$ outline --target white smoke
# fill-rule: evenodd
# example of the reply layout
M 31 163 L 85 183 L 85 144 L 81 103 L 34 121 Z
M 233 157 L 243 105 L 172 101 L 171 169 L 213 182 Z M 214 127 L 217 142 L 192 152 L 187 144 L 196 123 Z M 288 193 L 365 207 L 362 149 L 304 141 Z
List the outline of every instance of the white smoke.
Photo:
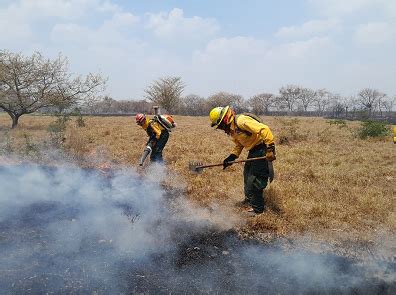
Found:
M 4 222 L 9 218 L 16 216 L 33 204 L 45 205 L 49 202 L 57 207 L 77 209 L 75 216 L 59 220 L 49 220 L 48 232 L 52 237 L 53 245 L 65 245 L 65 239 L 70 239 L 68 245 L 75 243 L 71 248 L 77 248 L 83 237 L 95 237 L 99 240 L 112 241 L 112 245 L 120 251 L 129 254 L 154 251 L 168 244 L 169 229 L 163 228 L 157 223 L 164 219 L 170 219 L 163 196 L 163 192 L 157 183 L 150 180 L 142 179 L 132 170 L 117 170 L 111 178 L 107 178 L 97 171 L 74 168 L 44 168 L 30 165 L 28 166 L 14 166 L 4 167 L 0 173 L 0 180 L 2 184 L 0 194 L 0 222 Z M 125 212 L 125 208 L 131 208 L 130 216 Z M 153 232 L 153 228 L 158 229 Z
M 38 259 L 37 265 L 25 274 L 27 276 L 42 272 L 42 268 L 56 258 L 52 272 L 62 277 L 64 268 L 82 268 L 89 272 L 89 276 L 99 280 L 108 279 L 103 271 L 95 271 L 104 262 L 110 270 L 118 261 L 138 259 L 143 260 L 154 254 L 168 251 L 176 245 L 172 242 L 172 223 L 177 222 L 167 205 L 160 185 L 161 175 L 154 179 L 141 178 L 133 169 L 114 170 L 110 176 L 95 170 L 82 169 L 75 167 L 62 167 L 52 168 L 33 165 L 18 165 L 16 166 L 0 166 L 0 241 L 0 272 L 13 273 L 23 272 L 27 265 Z M 7 281 L 0 282 L 0 289 Z M 70 256 L 75 258 L 68 260 Z
M 256 244 L 245 243 L 221 230 L 230 230 L 237 220 L 221 208 L 202 209 L 185 200 L 182 194 L 176 196 L 164 188 L 162 183 L 169 174 L 162 165 L 152 165 L 145 177 L 131 169 L 125 168 L 104 173 L 98 170 L 64 167 L 51 168 L 34 165 L 0 166 L 0 290 L 5 293 L 46 293 L 145 293 L 150 290 L 155 293 L 171 292 L 182 293 L 246 293 L 251 294 L 278 293 L 362 293 L 366 283 L 363 270 L 351 262 L 340 258 L 322 256 L 309 253 L 286 253 L 278 249 L 269 249 Z M 370 290 L 383 290 L 392 292 L 395 284 L 389 283 Z M 393 271 L 386 265 L 385 272 Z

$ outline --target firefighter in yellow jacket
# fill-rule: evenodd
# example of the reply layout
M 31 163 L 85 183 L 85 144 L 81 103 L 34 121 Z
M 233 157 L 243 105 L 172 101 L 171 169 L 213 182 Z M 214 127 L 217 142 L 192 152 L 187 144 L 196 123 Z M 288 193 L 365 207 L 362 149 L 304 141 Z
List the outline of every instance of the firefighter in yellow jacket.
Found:
M 240 203 L 252 206 L 248 211 L 250 215 L 261 214 L 265 209 L 263 192 L 270 176 L 269 161 L 275 160 L 275 151 L 274 138 L 272 133 L 268 126 L 262 123 L 257 119 L 247 114 L 236 115 L 234 111 L 229 106 L 212 108 L 209 115 L 211 122 L 211 126 L 222 130 L 233 139 L 235 145 L 231 153 L 223 162 L 223 169 L 231 165 L 230 161 L 233 161 L 238 158 L 244 148 L 249 151 L 248 158 L 254 158 L 266 155 L 266 159 L 254 161 L 246 162 L 244 168 L 244 188 L 245 200 Z
M 155 120 L 151 120 L 144 114 L 138 113 L 135 118 L 137 124 L 143 128 L 146 132 L 149 138 L 145 150 L 146 156 L 151 152 L 150 156 L 150 160 L 154 162 L 163 162 L 163 157 L 162 153 L 165 146 L 168 140 L 169 136 L 169 132 Z M 145 157 L 143 156 L 139 164 L 142 167 Z

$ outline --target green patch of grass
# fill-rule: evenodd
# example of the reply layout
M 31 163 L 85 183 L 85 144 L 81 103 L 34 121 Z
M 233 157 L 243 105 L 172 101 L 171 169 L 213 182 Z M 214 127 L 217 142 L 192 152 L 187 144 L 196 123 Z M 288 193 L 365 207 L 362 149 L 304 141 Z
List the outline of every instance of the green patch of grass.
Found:
M 370 121 L 365 121 L 361 123 L 361 125 L 357 130 L 356 135 L 361 139 L 365 139 L 369 137 L 384 137 L 388 135 L 389 131 L 389 130 L 388 126 L 386 122 L 377 121 L 373 121 L 369 120 Z
M 330 125 L 334 125 L 339 127 L 337 128 L 343 128 L 347 127 L 347 124 L 345 120 L 340 119 L 336 119 L 334 120 L 330 120 L 326 122 L 329 123 Z

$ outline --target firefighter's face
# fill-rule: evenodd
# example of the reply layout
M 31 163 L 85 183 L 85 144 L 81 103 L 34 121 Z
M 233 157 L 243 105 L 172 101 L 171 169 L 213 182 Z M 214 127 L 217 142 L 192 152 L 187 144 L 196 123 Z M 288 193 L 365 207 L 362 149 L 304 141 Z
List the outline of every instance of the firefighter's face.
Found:
M 223 130 L 228 136 L 230 133 L 230 129 L 231 131 L 230 126 L 232 124 L 226 124 L 223 122 L 222 121 L 218 127 L 218 129 Z

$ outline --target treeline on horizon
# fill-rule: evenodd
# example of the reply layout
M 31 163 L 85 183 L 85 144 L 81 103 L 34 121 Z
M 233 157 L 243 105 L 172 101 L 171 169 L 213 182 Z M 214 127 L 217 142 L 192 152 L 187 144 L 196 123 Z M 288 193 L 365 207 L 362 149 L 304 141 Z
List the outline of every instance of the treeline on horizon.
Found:
M 367 88 L 361 90 L 354 97 L 344 97 L 324 89 L 315 90 L 297 85 L 287 85 L 280 88 L 278 94 L 268 93 L 261 93 L 246 99 L 240 95 L 222 91 L 206 97 L 193 94 L 178 97 L 170 102 L 170 98 L 158 96 L 152 97 L 148 95 L 143 99 L 137 100 L 117 100 L 107 96 L 90 107 L 84 109 L 84 113 L 91 114 L 131 114 L 140 112 L 149 114 L 153 113 L 153 106 L 159 105 L 163 111 L 178 115 L 197 116 L 206 116 L 213 107 L 231 105 L 237 113 L 244 112 L 250 112 L 260 115 L 281 115 L 304 116 L 322 116 L 357 119 L 378 119 L 391 120 L 396 118 L 396 114 L 393 110 L 396 97 L 391 97 L 375 89 Z
M 139 112 L 151 114 L 155 105 L 159 106 L 162 112 L 178 115 L 199 116 L 207 115 L 213 107 L 230 105 L 237 113 L 244 112 L 251 112 L 258 115 L 327 116 L 357 119 L 377 119 L 389 121 L 395 121 L 395 112 L 393 112 L 396 96 L 388 95 L 374 88 L 363 88 L 354 96 L 348 98 L 324 89 L 314 89 L 292 84 L 281 87 L 277 93 L 259 93 L 248 98 L 238 94 L 221 91 L 207 97 L 194 94 L 184 95 L 185 85 L 180 77 L 162 77 L 151 82 L 144 90 L 144 97 L 139 100 L 118 100 L 108 96 L 103 96 L 109 77 L 104 77 L 99 73 L 90 73 L 85 76 L 69 73 L 68 58 L 59 54 L 56 58 L 48 59 L 38 51 L 29 56 L 5 50 L 0 50 L 0 111 L 4 111 L 10 116 L 12 129 L 16 127 L 21 116 L 38 112 L 43 113 L 60 115 L 65 114 L 133 114 Z

